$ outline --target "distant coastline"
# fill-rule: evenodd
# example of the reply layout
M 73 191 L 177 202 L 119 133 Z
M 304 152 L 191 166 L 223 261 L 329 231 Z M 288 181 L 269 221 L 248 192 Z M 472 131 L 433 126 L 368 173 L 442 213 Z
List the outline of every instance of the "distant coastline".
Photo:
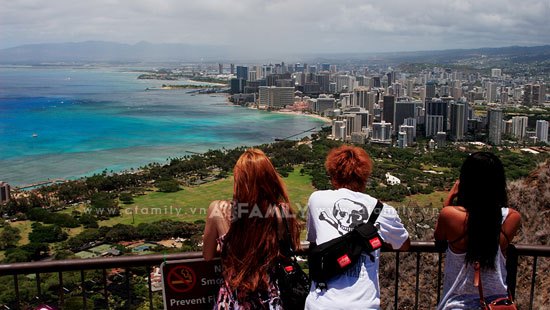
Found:
M 305 113 L 296 111 L 284 111 L 278 110 L 280 111 L 271 111 L 280 114 L 292 115 L 303 116 L 311 117 L 322 121 L 326 124 L 332 124 L 332 120 L 329 118 L 321 116 L 321 115 L 309 113 Z

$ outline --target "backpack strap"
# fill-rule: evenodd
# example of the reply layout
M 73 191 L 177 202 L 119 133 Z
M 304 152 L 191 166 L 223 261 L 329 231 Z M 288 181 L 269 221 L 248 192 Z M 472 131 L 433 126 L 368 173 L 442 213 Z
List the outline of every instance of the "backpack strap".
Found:
M 376 205 L 371 214 L 369 217 L 368 222 L 369 223 L 373 225 L 374 225 L 383 208 L 383 203 L 381 203 L 378 199 Z

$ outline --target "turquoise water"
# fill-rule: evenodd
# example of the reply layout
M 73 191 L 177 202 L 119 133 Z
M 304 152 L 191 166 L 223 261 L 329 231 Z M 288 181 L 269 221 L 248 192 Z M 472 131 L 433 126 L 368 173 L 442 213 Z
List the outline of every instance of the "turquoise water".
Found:
M 55 67 L 0 67 L 0 180 L 17 186 L 56 178 L 69 179 L 100 172 L 106 169 L 116 171 L 139 167 L 151 162 L 165 162 L 169 158 L 223 147 L 227 148 L 271 142 L 276 138 L 286 137 L 314 127 L 320 127 L 323 122 L 304 116 L 291 116 L 253 110 L 228 104 L 225 95 L 190 95 L 184 90 L 145 90 L 149 88 L 160 87 L 163 83 L 186 84 L 182 81 L 137 80 L 138 73 L 126 68 L 101 68 L 91 67 L 77 68 Z

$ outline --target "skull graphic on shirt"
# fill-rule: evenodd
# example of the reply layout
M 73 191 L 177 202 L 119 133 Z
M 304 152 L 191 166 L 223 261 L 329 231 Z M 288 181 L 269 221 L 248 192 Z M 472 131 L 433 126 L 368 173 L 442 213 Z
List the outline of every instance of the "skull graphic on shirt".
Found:
M 324 211 L 319 215 L 319 219 L 328 223 L 336 229 L 337 229 L 341 236 L 353 230 L 357 225 L 368 222 L 368 211 L 366 206 L 358 202 L 345 198 L 343 198 L 336 201 L 333 207 L 332 216 L 329 215 Z

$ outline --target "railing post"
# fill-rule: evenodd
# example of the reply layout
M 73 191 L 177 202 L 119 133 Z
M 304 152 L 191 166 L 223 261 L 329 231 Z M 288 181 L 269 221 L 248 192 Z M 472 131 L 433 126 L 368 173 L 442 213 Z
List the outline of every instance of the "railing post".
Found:
M 419 302 L 419 281 L 420 265 L 420 261 L 421 255 L 420 257 L 420 252 L 416 252 L 416 270 L 415 289 L 415 304 L 414 309 L 417 310 L 418 310 Z
M 15 274 L 14 277 L 14 285 L 16 301 L 16 309 L 20 309 L 20 296 L 19 287 L 18 278 L 18 274 Z
M 517 280 L 518 262 L 518 255 L 517 248 L 513 244 L 509 244 L 507 250 L 506 266 L 507 272 L 507 277 L 506 281 L 507 283 L 508 289 L 513 298 L 515 299 L 516 293 Z
M 400 252 L 398 251 L 394 253 L 396 253 L 396 262 L 395 267 L 396 265 L 395 278 L 394 298 L 394 310 L 397 310 L 398 308 L 398 294 L 399 278 L 399 274 L 400 256 Z
M 84 270 L 81 270 L 81 274 L 80 272 L 81 277 L 82 299 L 83 297 L 83 309 L 86 310 L 87 310 L 87 298 L 85 284 L 85 274 Z
M 59 306 L 62 307 L 63 307 L 64 303 L 64 299 L 63 282 L 63 275 L 61 271 L 58 273 L 59 281 L 59 301 Z
M 150 265 L 146 266 L 147 277 L 148 287 L 149 306 L 149 310 L 153 310 L 153 303 L 152 286 L 151 273 L 152 269 Z
M 36 281 L 37 291 L 37 296 L 40 301 L 42 299 L 41 288 L 41 280 L 40 273 L 36 273 L 35 277 Z
M 529 310 L 533 309 L 534 297 L 534 295 L 536 280 L 537 266 L 538 256 L 534 256 L 533 260 L 533 264 L 532 268 L 533 268 L 531 281 L 530 296 Z

